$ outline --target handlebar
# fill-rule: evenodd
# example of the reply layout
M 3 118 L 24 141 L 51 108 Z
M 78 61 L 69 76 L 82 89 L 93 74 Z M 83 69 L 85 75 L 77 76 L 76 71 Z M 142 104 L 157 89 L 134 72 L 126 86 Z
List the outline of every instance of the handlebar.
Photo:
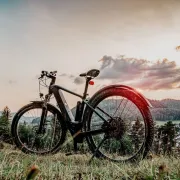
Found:
M 57 71 L 53 71 L 49 72 L 47 71 L 43 71 L 42 70 L 41 75 L 38 79 L 41 79 L 45 76 L 52 79 L 57 77 L 56 76 Z
M 44 78 L 44 76 L 45 76 L 51 79 L 51 82 L 50 82 L 48 94 L 45 95 L 45 102 L 48 102 L 49 101 L 52 94 L 51 90 L 51 86 L 55 84 L 56 79 L 56 75 L 57 71 L 50 71 L 52 72 L 45 71 L 41 71 L 41 76 L 38 78 L 39 80 Z M 39 94 L 40 96 L 41 99 L 43 96 L 43 94 L 42 93 Z
M 56 79 L 56 75 L 57 71 L 53 71 L 49 72 L 47 71 L 43 71 L 42 70 L 41 75 L 38 79 L 41 79 L 45 76 L 51 79 L 50 86 L 54 84 L 55 84 Z

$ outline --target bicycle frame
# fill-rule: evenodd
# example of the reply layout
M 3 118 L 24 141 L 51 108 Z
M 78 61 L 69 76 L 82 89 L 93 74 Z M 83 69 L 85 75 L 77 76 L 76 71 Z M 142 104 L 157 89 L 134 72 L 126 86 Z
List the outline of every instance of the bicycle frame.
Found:
M 50 72 L 46 71 L 42 71 L 39 80 L 39 95 L 41 100 L 36 100 L 22 107 L 13 118 L 11 128 L 11 132 L 15 143 L 24 153 L 32 153 L 44 155 L 51 153 L 53 154 L 60 150 L 65 141 L 67 131 L 68 129 L 72 136 L 69 140 L 73 140 L 74 144 L 74 151 L 78 151 L 77 144 L 82 143 L 85 137 L 89 146 L 89 147 L 93 154 L 92 158 L 90 160 L 94 157 L 100 158 L 101 157 L 116 162 L 135 162 L 135 161 L 145 157 L 150 149 L 153 142 L 154 128 L 153 120 L 150 113 L 148 100 L 147 100 L 139 93 L 130 87 L 122 85 L 111 85 L 103 88 L 98 91 L 89 99 L 87 99 L 87 90 L 89 84 L 94 84 L 90 80 L 98 76 L 99 70 L 93 69 L 79 75 L 86 78 L 86 82 L 83 95 L 78 94 L 63 87 L 55 84 L 57 71 Z M 143 131 L 145 130 L 142 146 L 134 155 L 129 157 L 130 152 L 121 151 L 122 148 L 118 148 L 116 152 L 114 148 L 106 155 L 99 149 L 106 139 L 113 139 L 113 144 L 115 140 L 120 141 L 125 134 L 130 125 L 130 121 L 133 117 L 139 121 L 139 116 L 137 113 L 141 114 L 140 120 L 143 119 L 145 123 Z M 32 125 L 30 129 L 34 133 L 30 134 L 31 137 L 24 138 L 22 133 L 18 133 L 18 123 L 24 122 L 19 119 L 22 117 L 26 117 L 25 113 L 35 109 L 43 110 L 41 112 L 40 119 L 36 114 L 28 125 Z M 63 91 L 78 97 L 82 100 L 77 102 L 75 118 L 73 115 L 62 92 Z M 123 97 L 114 101 L 119 104 L 116 110 L 112 105 L 107 104 L 109 101 L 102 103 L 102 109 L 97 105 L 105 99 L 114 95 Z M 100 117 L 95 119 L 96 123 L 99 127 L 98 129 L 90 128 L 92 117 L 92 113 L 94 113 Z M 45 96 L 40 90 L 41 81 L 48 88 L 48 92 Z M 121 104 L 122 103 L 123 108 L 119 113 L 121 117 L 122 112 L 125 112 L 123 118 L 115 115 Z M 109 109 L 114 111 L 112 117 L 107 113 L 103 111 L 103 108 L 109 107 Z M 58 108 L 49 102 L 52 95 L 54 95 Z M 94 138 L 91 137 L 97 134 L 101 134 L 105 137 L 98 138 L 96 144 Z M 128 159 L 123 160 L 115 157 L 118 155 L 125 155 Z M 129 99 L 134 104 L 135 108 L 130 105 L 126 106 Z M 49 85 L 46 84 L 46 78 L 52 79 Z M 131 139 L 132 133 L 128 131 L 127 135 L 130 135 L 130 141 L 135 139 Z M 109 141 L 104 150 L 109 150 Z M 123 103 L 121 102 L 125 99 L 126 97 L 127 101 Z M 113 152 L 112 158 L 108 156 Z M 101 124 L 99 118 L 104 121 Z M 42 149 L 46 144 L 47 146 L 42 151 Z M 40 138 L 43 138 L 42 144 Z M 136 106 L 139 111 L 135 110 Z M 129 111 L 130 115 L 126 116 Z M 126 111 L 124 111 L 125 107 L 127 107 Z M 51 126 L 53 130 L 49 130 Z M 33 142 L 29 142 L 32 138 Z M 120 146 L 119 142 L 116 146 Z M 120 104 L 117 102 L 121 100 Z M 110 131 L 115 130 L 114 133 Z M 56 134 L 58 131 L 58 137 Z M 51 115 L 48 114 L 50 111 Z M 132 114 L 133 111 L 135 115 Z M 72 155 L 68 153 L 67 155 Z M 56 129 L 57 122 L 58 124 Z M 52 118 L 52 120 L 48 119 Z
M 91 69 L 89 72 L 90 75 L 88 77 L 88 73 L 84 74 L 80 74 L 80 76 L 87 76 L 86 77 L 86 82 L 84 91 L 83 96 L 69 90 L 61 86 L 55 85 L 55 82 L 56 78 L 52 71 L 49 75 L 48 73 L 43 71 L 41 77 L 39 78 L 44 78 L 42 77 L 46 76 L 52 79 L 51 80 L 48 94 L 46 95 L 45 96 L 42 113 L 40 123 L 40 125 L 37 133 L 40 133 L 44 131 L 44 124 L 47 114 L 47 104 L 50 100 L 50 96 L 53 94 L 56 100 L 58 107 L 59 105 L 60 112 L 66 124 L 67 129 L 68 129 L 73 137 L 74 143 L 74 149 L 76 152 L 77 148 L 77 143 L 83 143 L 84 136 L 100 134 L 109 131 L 107 130 L 111 130 L 115 129 L 110 126 L 108 128 L 108 126 L 95 130 L 82 132 L 83 127 L 85 122 L 84 117 L 84 108 L 88 106 L 91 110 L 97 114 L 106 124 L 107 126 L 109 123 L 89 104 L 87 99 L 86 99 L 88 87 L 88 85 L 90 81 L 94 77 L 96 77 L 96 70 L 94 75 L 94 73 Z M 81 104 L 80 105 L 80 111 L 79 109 L 79 105 L 77 103 L 76 113 L 75 119 L 66 101 L 62 92 L 62 90 L 78 97 L 82 99 L 82 102 L 76 102 Z M 98 109 L 112 119 L 114 119 L 113 118 L 97 106 Z M 41 93 L 40 96 L 41 98 Z
M 82 96 L 67 89 L 57 85 L 52 85 L 50 86 L 50 90 L 54 95 L 59 107 L 62 114 L 65 119 L 67 126 L 70 131 L 72 135 L 74 135 L 79 131 L 82 129 L 84 121 L 83 122 L 83 117 L 84 107 L 85 105 L 92 109 L 103 121 L 107 122 L 93 107 L 89 104 L 87 98 L 86 100 L 86 96 L 87 88 L 88 84 L 86 83 L 84 95 Z M 82 99 L 81 113 L 79 118 L 78 121 L 75 121 L 76 115 L 74 119 L 74 117 L 67 103 L 61 90 L 62 90 L 78 97 Z M 83 137 L 89 134 L 93 135 L 105 132 L 108 130 L 110 130 L 110 128 L 99 129 L 85 132 L 79 132 L 79 136 Z M 109 115 L 99 108 L 97 108 L 106 114 L 107 116 Z

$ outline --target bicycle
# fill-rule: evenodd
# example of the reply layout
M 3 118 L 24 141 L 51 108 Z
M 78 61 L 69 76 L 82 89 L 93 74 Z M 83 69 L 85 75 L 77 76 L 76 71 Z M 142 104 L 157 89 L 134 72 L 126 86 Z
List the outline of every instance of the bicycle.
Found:
M 31 101 L 31 103 L 24 106 L 16 113 L 12 121 L 11 132 L 12 136 L 17 147 L 21 149 L 24 153 L 33 153 L 41 155 L 48 154 L 54 154 L 61 150 L 61 148 L 66 139 L 66 134 L 68 129 L 72 136 L 74 143 L 74 152 L 77 152 L 79 143 L 83 143 L 85 138 L 93 156 L 91 157 L 104 158 L 114 162 L 127 162 L 136 161 L 145 158 L 150 149 L 153 141 L 154 131 L 154 125 L 149 107 L 152 107 L 148 100 L 146 100 L 144 96 L 131 87 L 123 85 L 110 85 L 103 88 L 96 92 L 89 100 L 87 97 L 88 84 L 93 84 L 92 78 L 93 79 L 99 75 L 100 71 L 95 69 L 92 69 L 85 73 L 80 74 L 80 77 L 85 77 L 86 81 L 83 96 L 55 84 L 57 71 L 50 72 L 46 71 L 42 71 L 38 82 L 45 82 L 46 78 L 50 79 L 50 85 L 48 86 L 48 93 L 44 96 L 41 92 L 39 97 L 43 100 L 37 101 Z M 134 147 L 132 143 L 138 141 L 132 137 L 134 132 L 130 126 L 138 120 L 141 123 L 140 119 L 145 124 L 141 130 L 144 134 L 144 138 L 141 136 L 141 146 L 139 145 Z M 82 100 L 77 102 L 75 117 L 74 117 L 63 95 L 62 90 L 83 99 Z M 35 116 L 31 117 L 24 114 L 34 109 L 40 109 L 40 117 Z M 112 103 L 108 104 L 111 100 L 107 99 L 112 96 L 121 96 L 115 100 L 113 99 L 118 108 L 115 108 Z M 59 108 L 59 109 L 50 103 L 50 99 L 53 94 Z M 118 156 L 123 156 L 124 154 L 126 158 L 118 158 Z M 113 110 L 113 113 L 109 114 L 109 110 Z M 135 153 L 134 155 L 130 155 L 131 152 Z M 122 106 L 122 111 L 118 109 Z M 51 116 L 47 114 L 51 112 Z M 27 118 L 28 122 L 24 122 Z M 21 131 L 17 131 L 19 127 Z M 139 148 L 136 153 L 137 146 Z M 103 153 L 107 150 L 107 154 Z M 124 111 L 126 106 L 128 108 Z M 93 115 L 97 116 L 95 119 Z M 42 149 L 44 146 L 45 150 Z

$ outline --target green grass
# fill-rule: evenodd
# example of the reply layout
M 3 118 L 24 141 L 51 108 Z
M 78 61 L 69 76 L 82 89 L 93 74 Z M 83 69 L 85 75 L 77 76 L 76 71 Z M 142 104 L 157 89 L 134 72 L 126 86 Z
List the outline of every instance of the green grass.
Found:
M 35 179 L 39 180 L 50 179 L 64 180 L 81 179 L 80 176 L 84 180 L 88 179 L 97 180 L 102 179 L 106 180 L 125 179 L 158 179 L 159 171 L 158 167 L 164 163 L 168 166 L 169 170 L 169 175 L 163 175 L 170 179 L 180 180 L 180 159 L 176 157 L 157 157 L 152 160 L 145 159 L 138 164 L 120 164 L 114 163 L 104 160 L 94 159 L 92 163 L 88 164 L 90 158 L 90 154 L 82 155 L 65 156 L 65 153 L 58 153 L 52 156 L 42 156 L 28 155 L 21 152 L 17 150 L 13 150 L 10 146 L 6 144 L 5 148 L 0 151 L 0 179 L 2 180 L 6 179 L 12 180 L 25 179 L 27 171 L 34 165 L 38 166 L 40 171 Z

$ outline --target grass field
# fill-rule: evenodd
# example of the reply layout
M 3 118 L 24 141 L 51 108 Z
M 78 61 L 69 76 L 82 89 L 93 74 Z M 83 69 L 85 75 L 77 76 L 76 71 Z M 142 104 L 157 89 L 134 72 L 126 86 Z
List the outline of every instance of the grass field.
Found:
M 138 164 L 116 164 L 108 161 L 95 159 L 91 164 L 88 164 L 89 160 L 91 156 L 89 154 L 83 155 L 78 155 L 68 156 L 68 157 L 61 153 L 57 153 L 56 155 L 43 157 L 39 157 L 25 154 L 17 150 L 13 150 L 9 145 L 6 145 L 5 148 L 0 151 L 0 180 L 24 180 L 26 176 L 28 170 L 34 165 L 38 166 L 40 171 L 35 178 L 37 180 L 47 179 L 48 180 L 52 179 L 63 180 L 86 180 L 88 179 L 93 180 L 97 180 L 104 179 L 102 180 L 129 179 L 159 179 L 160 174 L 168 179 L 180 180 L 180 160 L 176 157 L 155 157 L 151 160 L 146 159 L 142 161 Z M 161 165 L 163 168 L 159 169 Z

